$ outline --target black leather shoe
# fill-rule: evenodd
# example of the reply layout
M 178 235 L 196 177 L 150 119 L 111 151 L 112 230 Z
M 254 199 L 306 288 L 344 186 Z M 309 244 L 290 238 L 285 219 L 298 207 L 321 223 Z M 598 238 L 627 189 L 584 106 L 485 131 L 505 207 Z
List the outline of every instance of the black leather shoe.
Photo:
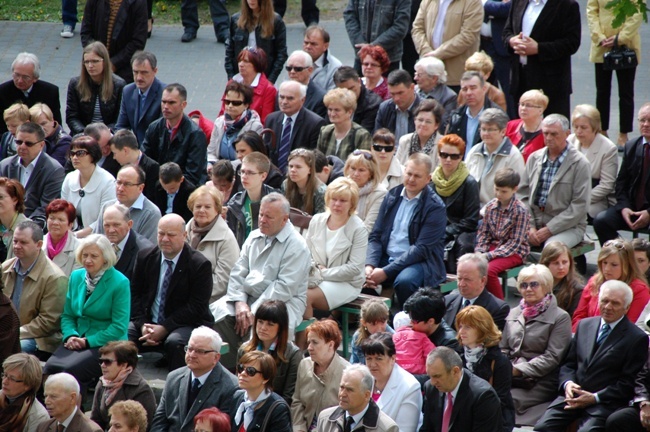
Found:
M 194 39 L 196 39 L 196 33 L 188 30 L 186 30 L 183 34 L 181 38 L 181 41 L 185 43 L 190 42 Z

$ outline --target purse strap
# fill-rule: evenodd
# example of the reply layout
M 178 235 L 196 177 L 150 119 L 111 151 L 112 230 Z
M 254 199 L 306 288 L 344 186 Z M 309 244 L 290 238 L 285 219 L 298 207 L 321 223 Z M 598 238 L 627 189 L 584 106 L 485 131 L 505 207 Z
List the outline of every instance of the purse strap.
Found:
M 284 400 L 276 400 L 269 408 L 265 416 L 261 426 L 260 432 L 265 432 L 266 430 L 272 414 L 274 410 L 276 407 L 284 402 Z
M 618 49 L 619 45 L 618 44 L 619 33 L 617 33 L 615 37 L 614 42 L 613 49 Z

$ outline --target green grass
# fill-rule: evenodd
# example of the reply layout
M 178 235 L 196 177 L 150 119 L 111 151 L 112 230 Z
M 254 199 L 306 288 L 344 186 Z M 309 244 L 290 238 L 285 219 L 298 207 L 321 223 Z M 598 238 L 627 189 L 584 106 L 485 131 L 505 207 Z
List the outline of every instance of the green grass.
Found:
M 61 22 L 61 0 L 0 0 L 0 20 L 19 21 L 52 22 Z M 180 0 L 159 0 L 154 2 L 153 13 L 156 24 L 180 24 Z M 319 0 L 318 5 L 321 10 L 321 20 L 332 20 L 341 19 L 346 0 Z M 287 12 L 284 19 L 286 23 L 301 22 L 300 13 L 300 0 L 288 0 Z M 199 15 L 202 25 L 211 23 L 208 4 L 207 0 L 199 0 Z M 227 8 L 231 13 L 238 12 L 241 3 L 236 0 L 227 0 Z M 79 18 L 81 20 L 86 1 L 79 0 L 78 4 Z

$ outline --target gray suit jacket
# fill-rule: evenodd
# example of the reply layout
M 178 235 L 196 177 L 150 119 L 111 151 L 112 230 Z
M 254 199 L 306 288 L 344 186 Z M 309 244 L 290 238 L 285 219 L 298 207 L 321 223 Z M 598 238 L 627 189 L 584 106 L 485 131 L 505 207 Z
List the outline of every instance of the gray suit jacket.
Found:
M 321 117 L 328 122 L 327 109 L 324 104 L 323 99 L 326 93 L 326 91 L 318 84 L 314 81 L 310 80 L 307 87 L 307 91 L 304 104 L 304 107 L 310 110 Z
M 65 430 L 71 432 L 103 432 L 101 428 L 94 422 L 90 420 L 78 409 L 69 425 Z M 45 422 L 41 423 L 37 429 L 37 432 L 57 432 L 58 421 L 53 418 Z
M 205 383 L 201 388 L 192 406 L 188 406 L 188 400 L 191 377 L 191 372 L 187 366 L 173 371 L 168 375 L 163 393 L 152 423 L 150 432 L 191 432 L 193 428 L 193 419 L 201 410 L 211 407 L 216 407 L 229 415 L 233 414 L 230 410 L 234 393 L 237 388 L 237 379 L 220 364 L 217 364 L 208 377 Z

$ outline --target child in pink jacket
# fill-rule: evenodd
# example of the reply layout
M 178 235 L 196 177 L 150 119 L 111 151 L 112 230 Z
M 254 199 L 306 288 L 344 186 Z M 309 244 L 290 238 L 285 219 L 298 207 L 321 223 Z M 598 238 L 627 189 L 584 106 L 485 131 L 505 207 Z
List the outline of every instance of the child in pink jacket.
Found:
M 426 333 L 416 331 L 411 328 L 411 321 L 408 314 L 402 311 L 397 314 L 394 319 L 394 325 L 395 331 L 393 338 L 396 350 L 396 362 L 404 369 L 412 374 L 426 374 L 426 359 L 429 353 L 435 346 L 429 339 Z

